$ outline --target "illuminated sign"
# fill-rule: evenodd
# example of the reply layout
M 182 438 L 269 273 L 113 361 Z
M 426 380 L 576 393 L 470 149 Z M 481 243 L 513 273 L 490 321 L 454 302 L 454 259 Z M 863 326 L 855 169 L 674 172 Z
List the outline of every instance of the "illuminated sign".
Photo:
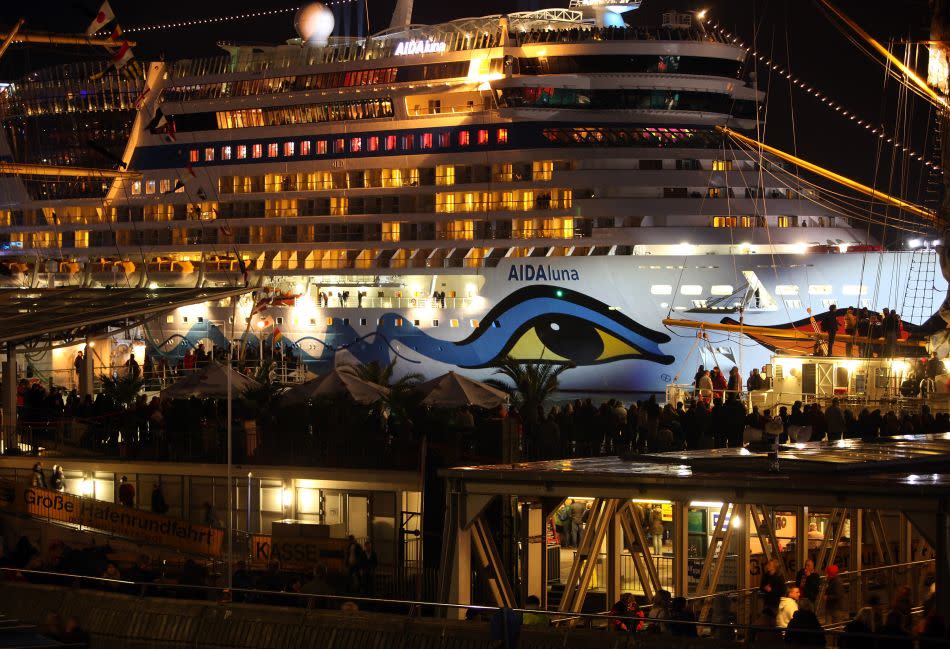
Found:
M 444 53 L 448 47 L 445 42 L 432 41 L 410 40 L 408 41 L 400 42 L 397 46 L 394 54 L 397 56 L 434 53 Z
M 183 552 L 220 556 L 224 534 L 223 530 L 112 503 L 76 496 L 71 494 L 17 485 L 15 501 L 20 511 L 42 519 L 51 520 L 97 529 L 149 543 L 173 547 Z

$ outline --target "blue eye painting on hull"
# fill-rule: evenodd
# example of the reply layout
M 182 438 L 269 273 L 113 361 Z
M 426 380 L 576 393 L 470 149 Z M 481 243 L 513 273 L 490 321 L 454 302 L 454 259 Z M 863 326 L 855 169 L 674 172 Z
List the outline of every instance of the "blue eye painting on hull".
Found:
M 507 357 L 522 361 L 545 361 L 583 366 L 603 364 L 626 359 L 638 359 L 666 365 L 673 363 L 675 357 L 663 353 L 659 344 L 670 342 L 670 336 L 645 327 L 596 299 L 571 289 L 548 286 L 529 286 L 511 293 L 484 315 L 474 333 L 461 341 L 449 341 L 432 336 L 413 324 L 402 314 L 388 313 L 381 316 L 376 330 L 362 335 L 346 322 L 335 317 L 320 336 L 303 336 L 290 344 L 293 355 L 316 370 L 332 366 L 337 352 L 346 351 L 362 363 L 387 363 L 395 357 L 417 364 L 422 361 L 406 358 L 410 352 L 439 362 L 464 368 L 483 368 L 492 366 Z M 165 355 L 178 357 L 209 334 L 208 328 L 193 328 L 187 335 L 181 336 L 173 350 L 167 348 L 170 339 L 152 349 L 164 348 Z M 243 344 L 256 347 L 261 342 L 249 332 Z M 265 348 L 272 348 L 273 341 L 265 338 Z M 224 338 L 216 330 L 216 337 Z

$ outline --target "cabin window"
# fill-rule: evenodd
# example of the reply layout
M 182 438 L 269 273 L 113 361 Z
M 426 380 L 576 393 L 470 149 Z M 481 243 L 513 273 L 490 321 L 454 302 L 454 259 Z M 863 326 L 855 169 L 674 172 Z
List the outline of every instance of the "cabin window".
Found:
M 799 295 L 799 287 L 796 285 L 777 285 L 775 289 L 776 295 Z
M 672 295 L 672 285 L 651 285 L 651 295 Z
M 681 288 L 681 294 L 689 296 L 696 295 L 701 295 L 703 291 L 702 290 L 702 286 L 696 285 L 683 285 Z

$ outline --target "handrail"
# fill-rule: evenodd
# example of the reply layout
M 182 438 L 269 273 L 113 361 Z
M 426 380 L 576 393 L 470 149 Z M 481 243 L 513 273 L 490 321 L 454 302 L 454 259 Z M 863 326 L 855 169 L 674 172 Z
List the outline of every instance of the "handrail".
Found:
M 0 573 L 12 573 L 24 575 L 40 575 L 128 586 L 142 586 L 141 595 L 145 596 L 147 588 L 187 589 L 210 592 L 219 592 L 226 597 L 220 603 L 227 603 L 234 593 L 287 597 L 290 601 L 303 599 L 310 601 L 319 599 L 337 602 L 362 602 L 372 605 L 399 605 L 408 607 L 407 617 L 412 618 L 421 607 L 449 610 L 472 610 L 484 612 L 496 612 L 506 607 L 472 604 L 458 604 L 360 596 L 299 593 L 258 589 L 234 588 L 180 584 L 165 584 L 86 576 L 67 573 L 0 567 Z M 552 623 L 564 621 L 560 618 L 610 621 L 616 619 L 646 624 L 689 626 L 706 629 L 770 633 L 783 632 L 782 628 L 753 625 L 729 624 L 660 618 L 620 616 L 609 613 L 568 613 L 535 609 L 511 608 L 513 612 L 545 615 L 551 618 Z M 908 640 L 908 636 L 848 633 L 848 637 L 882 640 Z M 795 629 L 796 633 L 808 633 L 837 636 L 844 634 L 834 630 Z M 926 638 L 929 644 L 950 646 L 950 640 Z M 640 611 L 647 611 L 651 607 L 645 607 Z

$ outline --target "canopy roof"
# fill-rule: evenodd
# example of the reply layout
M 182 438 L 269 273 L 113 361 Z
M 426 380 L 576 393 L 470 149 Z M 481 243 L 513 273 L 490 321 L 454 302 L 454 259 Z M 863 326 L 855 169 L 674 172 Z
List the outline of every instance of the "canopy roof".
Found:
M 292 388 L 282 398 L 282 403 L 288 405 L 308 403 L 311 399 L 344 394 L 348 396 L 354 401 L 361 404 L 371 404 L 386 398 L 389 393 L 388 388 L 364 380 L 352 373 L 335 368 L 327 374 Z
M 508 395 L 503 391 L 490 385 L 476 381 L 450 371 L 446 374 L 421 385 L 418 390 L 425 395 L 422 403 L 426 405 L 449 408 L 453 407 L 476 406 L 488 409 L 500 406 L 508 401 Z
M 166 398 L 181 398 L 193 396 L 227 398 L 228 394 L 228 372 L 231 376 L 231 390 L 232 398 L 239 397 L 248 389 L 260 386 L 258 382 L 242 374 L 236 370 L 216 363 L 210 363 L 199 371 L 176 382 L 162 392 L 162 396 Z
M 222 299 L 243 294 L 254 289 L 229 287 L 225 288 L 71 288 L 0 290 L 0 343 L 19 343 L 35 340 L 43 340 L 54 344 L 71 342 L 87 335 L 101 334 L 112 328 L 131 328 L 159 314 L 192 304 Z

